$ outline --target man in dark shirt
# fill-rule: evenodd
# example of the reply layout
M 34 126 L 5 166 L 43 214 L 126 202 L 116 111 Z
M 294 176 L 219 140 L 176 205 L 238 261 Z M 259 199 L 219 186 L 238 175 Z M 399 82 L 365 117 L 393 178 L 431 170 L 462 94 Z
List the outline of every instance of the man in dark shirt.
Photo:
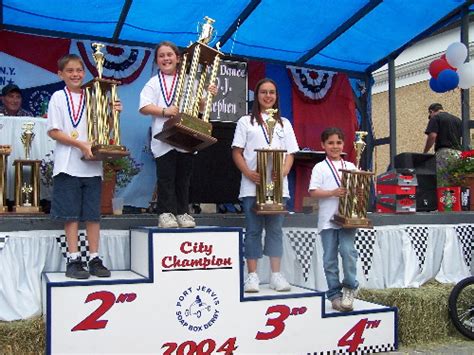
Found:
M 1 100 L 3 105 L 0 109 L 0 115 L 9 116 L 32 116 L 34 115 L 30 112 L 21 108 L 22 101 L 21 90 L 17 85 L 13 84 L 9 84 L 2 88 L 2 95 Z
M 436 162 L 437 172 L 438 172 L 445 168 L 450 161 L 459 157 L 461 149 L 462 125 L 462 121 L 456 116 L 444 111 L 442 105 L 438 103 L 433 103 L 428 107 L 429 115 L 429 121 L 425 133 L 427 136 L 424 153 L 428 153 L 434 143 L 434 148 L 436 156 Z M 437 177 L 438 186 L 442 186 L 443 182 L 438 173 Z

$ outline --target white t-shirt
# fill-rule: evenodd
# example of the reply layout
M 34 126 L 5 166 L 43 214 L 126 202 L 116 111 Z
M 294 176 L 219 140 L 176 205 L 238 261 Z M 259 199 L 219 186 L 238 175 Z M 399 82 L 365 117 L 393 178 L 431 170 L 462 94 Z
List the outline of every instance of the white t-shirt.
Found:
M 158 74 L 152 77 L 145 85 L 140 94 L 139 109 L 151 104 L 162 107 L 168 107 L 165 100 L 164 93 L 162 93 Z M 180 152 L 187 152 L 187 151 L 171 145 L 153 137 L 162 131 L 164 123 L 170 118 L 168 117 L 156 116 L 152 116 L 152 128 L 151 149 L 155 158 L 162 156 L 170 151 L 174 149 Z M 172 90 L 174 76 L 165 74 L 164 76 L 167 90 Z M 178 77 L 176 77 L 175 88 L 177 84 Z M 166 88 L 162 89 L 166 92 Z
M 77 127 L 73 128 L 73 110 L 70 102 L 68 110 L 67 90 L 63 89 L 55 92 L 51 97 L 48 108 L 48 113 L 47 130 L 58 129 L 69 136 L 73 130 L 77 131 L 78 135 L 77 139 L 83 141 L 88 141 L 87 130 L 87 122 L 86 107 L 83 111 L 80 100 L 81 94 L 71 92 L 72 102 L 77 115 L 78 109 L 82 109 L 82 114 Z M 61 144 L 60 142 L 56 141 L 54 152 L 54 161 L 53 176 L 63 173 L 77 177 L 85 177 L 102 176 L 102 161 L 90 161 L 82 160 L 83 154 L 78 148 L 68 145 Z M 85 104 L 85 94 L 84 92 L 83 104 Z
M 261 126 L 255 120 L 252 126 L 250 119 L 251 116 L 247 115 L 240 118 L 237 124 L 232 145 L 232 147 L 240 148 L 244 149 L 243 154 L 244 159 L 249 169 L 256 170 L 257 166 L 257 154 L 254 149 L 261 149 L 268 148 L 268 144 Z M 282 117 L 283 127 L 278 123 L 275 125 L 271 148 L 276 149 L 285 149 L 288 151 L 284 154 L 292 154 L 299 151 L 298 144 L 293 129 L 289 120 Z M 256 196 L 256 184 L 242 174 L 239 198 L 252 196 Z M 283 187 L 283 197 L 289 197 L 288 180 L 285 175 Z M 264 113 L 262 115 L 263 121 L 268 118 L 268 114 Z
M 324 161 L 317 163 L 312 170 L 312 172 L 309 186 L 309 190 L 319 189 L 326 190 L 332 190 L 339 187 L 326 159 Z M 321 198 L 319 200 L 318 225 L 318 231 L 326 229 L 337 229 L 341 228 L 340 226 L 331 222 L 331 220 L 338 210 L 339 202 L 339 198 L 332 196 L 333 197 Z M 339 180 L 342 174 L 338 169 L 346 169 L 351 170 L 356 168 L 354 164 L 347 161 L 340 160 L 338 161 L 332 161 L 336 170 L 339 175 Z

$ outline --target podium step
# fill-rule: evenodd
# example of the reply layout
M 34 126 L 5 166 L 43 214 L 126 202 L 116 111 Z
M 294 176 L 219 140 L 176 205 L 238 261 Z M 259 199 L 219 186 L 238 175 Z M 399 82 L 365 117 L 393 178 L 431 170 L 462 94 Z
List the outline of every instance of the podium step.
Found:
M 264 284 L 258 294 L 243 293 L 243 281 L 242 228 L 207 228 L 164 230 L 153 228 L 141 228 L 130 230 L 131 270 L 113 271 L 110 278 L 91 278 L 87 280 L 71 280 L 62 273 L 47 273 L 43 275 L 45 310 L 47 330 L 47 354 L 82 353 L 94 348 L 94 353 L 173 354 L 302 354 L 355 353 L 364 354 L 397 349 L 397 309 L 355 300 L 354 312 L 342 313 L 332 310 L 330 303 L 324 299 L 324 293 L 294 285 L 290 292 L 276 292 Z

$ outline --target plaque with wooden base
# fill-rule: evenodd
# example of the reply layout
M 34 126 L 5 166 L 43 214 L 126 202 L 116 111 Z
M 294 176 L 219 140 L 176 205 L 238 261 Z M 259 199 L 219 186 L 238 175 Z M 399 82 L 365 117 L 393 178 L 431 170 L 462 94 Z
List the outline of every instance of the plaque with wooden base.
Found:
M 45 213 L 41 211 L 41 207 L 37 206 L 13 206 L 13 212 L 18 213 L 28 214 L 32 214 Z
M 192 152 L 201 150 L 217 142 L 217 139 L 211 136 L 212 130 L 212 124 L 184 113 L 169 119 L 165 123 L 162 131 L 153 137 L 169 144 L 186 150 Z

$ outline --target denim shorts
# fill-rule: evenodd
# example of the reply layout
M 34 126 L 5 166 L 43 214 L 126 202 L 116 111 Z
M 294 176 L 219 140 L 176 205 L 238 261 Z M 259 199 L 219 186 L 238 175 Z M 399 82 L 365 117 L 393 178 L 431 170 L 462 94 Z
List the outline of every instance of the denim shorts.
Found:
M 61 173 L 53 177 L 53 195 L 50 215 L 53 219 L 65 221 L 85 221 L 96 222 L 100 221 L 101 185 L 101 176 L 91 177 L 77 177 Z

